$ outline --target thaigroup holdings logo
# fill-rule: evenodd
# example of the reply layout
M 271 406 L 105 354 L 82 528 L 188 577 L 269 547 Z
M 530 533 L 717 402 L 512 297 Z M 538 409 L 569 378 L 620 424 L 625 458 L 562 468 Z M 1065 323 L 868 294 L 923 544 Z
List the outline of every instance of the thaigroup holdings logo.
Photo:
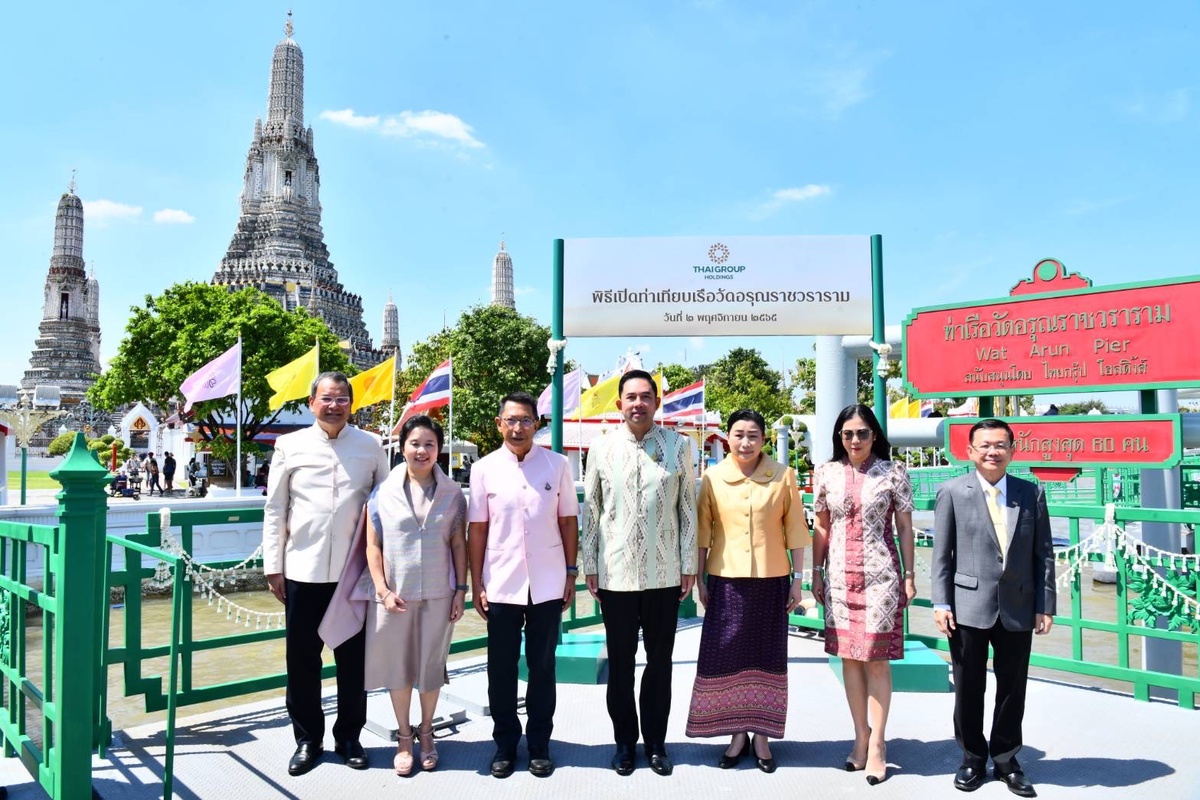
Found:
M 735 276 L 747 270 L 744 265 L 731 265 L 727 263 L 730 259 L 731 252 L 728 246 L 720 242 L 716 242 L 709 247 L 707 253 L 709 264 L 692 266 L 694 273 L 700 275 L 706 280 L 733 280 Z

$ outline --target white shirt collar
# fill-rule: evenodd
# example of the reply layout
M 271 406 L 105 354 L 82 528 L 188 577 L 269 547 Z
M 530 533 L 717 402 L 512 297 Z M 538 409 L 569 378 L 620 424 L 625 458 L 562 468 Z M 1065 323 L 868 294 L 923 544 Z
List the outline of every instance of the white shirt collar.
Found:
M 976 471 L 977 478 L 985 494 L 992 485 L 996 486 L 999 490 L 998 503 L 1005 506 L 1007 499 L 1007 474 L 1003 475 L 997 483 L 992 484 L 987 481 L 982 474 Z

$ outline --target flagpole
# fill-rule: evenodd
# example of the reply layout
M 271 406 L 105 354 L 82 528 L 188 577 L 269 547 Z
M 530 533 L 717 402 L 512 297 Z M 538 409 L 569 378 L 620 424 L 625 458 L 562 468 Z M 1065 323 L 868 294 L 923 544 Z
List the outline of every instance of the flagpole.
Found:
M 449 399 L 448 422 L 448 453 L 447 466 L 451 478 L 453 481 L 453 470 L 452 461 L 454 448 L 453 443 L 453 365 L 451 356 L 449 370 Z
M 242 355 L 241 351 L 242 337 L 239 330 L 238 340 L 239 354 L 238 372 L 239 371 L 238 389 L 235 406 L 236 434 L 236 475 L 235 484 L 236 496 L 240 498 L 242 494 L 242 452 L 241 448 L 242 400 L 242 384 L 241 377 Z
M 393 432 L 395 424 L 396 381 L 396 372 L 399 366 L 399 349 L 398 347 L 395 356 L 397 360 L 393 367 L 391 401 L 389 407 L 388 424 L 387 428 L 388 436 L 388 445 L 391 450 L 394 457 L 395 447 Z

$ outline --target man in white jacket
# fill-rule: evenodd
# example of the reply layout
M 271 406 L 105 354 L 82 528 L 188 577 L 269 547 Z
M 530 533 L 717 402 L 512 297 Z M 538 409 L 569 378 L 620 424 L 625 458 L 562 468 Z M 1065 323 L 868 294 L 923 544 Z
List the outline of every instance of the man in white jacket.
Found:
M 313 768 L 322 754 L 325 722 L 321 702 L 322 641 L 318 631 L 346 560 L 362 510 L 372 490 L 387 476 L 390 464 L 377 436 L 347 425 L 351 411 L 352 389 L 345 374 L 326 371 L 313 382 L 308 403 L 316 421 L 313 426 L 277 438 L 269 476 L 263 526 L 263 561 L 269 589 L 285 605 L 286 625 L 287 704 L 297 747 L 288 767 L 289 775 L 302 775 Z M 368 760 L 358 739 L 366 719 L 366 696 L 364 688 L 364 635 L 362 630 L 336 648 L 338 714 L 333 729 L 336 753 L 353 769 L 367 769 Z

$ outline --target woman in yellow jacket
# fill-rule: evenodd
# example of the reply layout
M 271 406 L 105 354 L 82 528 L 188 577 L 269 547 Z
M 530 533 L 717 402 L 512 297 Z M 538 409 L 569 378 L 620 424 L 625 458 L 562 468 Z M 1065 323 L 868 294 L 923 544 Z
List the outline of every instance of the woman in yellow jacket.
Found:
M 793 470 L 762 455 L 767 428 L 761 414 L 745 408 L 730 415 L 728 423 L 729 456 L 704 474 L 698 501 L 698 533 L 699 561 L 706 576 L 697 583 L 699 600 L 706 607 L 695 683 L 686 728 L 687 737 L 733 736 L 717 765 L 722 769 L 733 768 L 750 749 L 752 733 L 755 764 L 765 773 L 776 771 L 768 740 L 783 737 L 787 707 L 787 615 L 802 599 L 803 550 L 811 540 Z

